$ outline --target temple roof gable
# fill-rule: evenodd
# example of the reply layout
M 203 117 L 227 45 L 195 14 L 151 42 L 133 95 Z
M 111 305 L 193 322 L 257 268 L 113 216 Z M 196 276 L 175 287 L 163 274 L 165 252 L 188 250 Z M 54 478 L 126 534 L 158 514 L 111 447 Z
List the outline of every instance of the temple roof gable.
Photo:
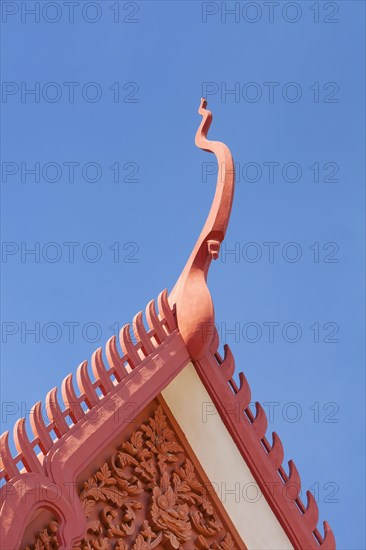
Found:
M 215 328 L 213 303 L 207 284 L 207 275 L 212 259 L 216 259 L 229 222 L 234 192 L 234 163 L 226 144 L 206 139 L 212 116 L 203 98 L 198 110 L 202 118 L 196 137 L 197 147 L 216 155 L 218 165 L 217 188 L 208 218 L 188 260 L 171 293 L 165 290 L 147 304 L 144 321 L 142 312 L 137 313 L 132 321 L 121 328 L 118 341 L 114 335 L 106 342 L 105 349 L 99 348 L 93 353 L 89 366 L 87 361 L 82 362 L 76 372 L 76 381 L 72 374 L 67 375 L 61 385 L 62 405 L 56 387 L 48 393 L 45 402 L 48 421 L 43 418 L 41 401 L 35 404 L 30 415 L 32 438 L 28 434 L 24 417 L 18 420 L 14 428 L 14 438 L 17 454 L 13 456 L 9 447 L 9 435 L 7 431 L 0 437 L 2 490 L 1 529 L 2 549 L 18 549 L 31 514 L 38 508 L 48 508 L 57 516 L 60 525 L 57 535 L 60 549 L 69 550 L 85 533 L 85 516 L 73 486 L 65 485 L 64 480 L 73 483 L 91 460 L 101 452 L 131 420 L 131 414 L 138 414 L 168 386 L 188 364 L 193 364 L 200 380 L 217 410 L 231 438 L 259 486 L 269 505 L 294 548 L 335 550 L 335 539 L 328 523 L 324 521 L 324 535 L 318 529 L 318 507 L 312 494 L 308 490 L 306 506 L 300 498 L 301 479 L 294 462 L 290 460 L 287 468 L 283 466 L 284 452 L 280 437 L 274 432 L 268 439 L 266 414 L 260 403 L 255 402 L 255 411 L 251 407 L 251 390 L 244 373 L 239 372 L 239 386 L 234 379 L 235 361 L 229 346 L 225 344 L 223 357 L 219 351 L 219 337 Z M 21 517 L 13 511 L 22 509 Z M 235 416 L 227 411 L 236 411 Z M 35 491 L 40 486 L 44 491 Z

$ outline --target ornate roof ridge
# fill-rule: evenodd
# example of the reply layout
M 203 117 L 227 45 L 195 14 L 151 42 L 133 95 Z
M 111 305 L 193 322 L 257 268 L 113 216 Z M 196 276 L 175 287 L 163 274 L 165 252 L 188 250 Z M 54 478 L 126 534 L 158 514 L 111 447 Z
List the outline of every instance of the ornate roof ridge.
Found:
M 75 391 L 72 373 L 64 378 L 61 387 L 64 406 L 60 406 L 57 396 L 57 386 L 48 392 L 45 402 L 49 420 L 47 424 L 43 418 L 41 400 L 32 407 L 30 418 L 34 438 L 30 439 L 25 428 L 25 418 L 19 418 L 14 427 L 14 439 L 18 454 L 13 458 L 9 448 L 9 431 L 4 432 L 0 439 L 1 465 L 0 478 L 9 481 L 26 473 L 45 475 L 43 460 L 56 444 L 76 427 L 80 421 L 87 419 L 97 405 L 103 405 L 103 399 L 129 379 L 137 366 L 143 368 L 153 354 L 157 354 L 169 338 L 179 333 L 174 309 L 169 306 L 167 289 L 158 296 L 158 313 L 153 299 L 146 305 L 147 330 L 144 324 L 141 311 L 136 314 L 132 322 L 132 328 L 136 341 L 132 342 L 130 322 L 120 329 L 119 339 L 122 355 L 118 349 L 116 336 L 112 336 L 104 346 L 108 367 L 104 361 L 101 347 L 94 352 L 91 359 L 92 370 L 95 380 L 91 379 L 87 360 L 81 363 L 76 372 L 79 395 Z M 293 460 L 288 461 L 289 473 L 283 466 L 284 452 L 281 440 L 276 432 L 272 432 L 272 444 L 266 437 L 268 423 L 266 414 L 260 402 L 255 402 L 255 415 L 251 409 L 251 389 L 243 372 L 239 372 L 239 388 L 234 379 L 235 361 L 229 346 L 225 343 L 223 359 L 218 351 L 219 342 L 218 333 L 214 331 L 209 352 L 201 361 L 194 361 L 199 374 L 225 424 L 252 472 L 266 498 L 293 543 L 293 533 L 289 533 L 289 524 L 303 547 L 304 536 L 308 539 L 306 548 L 335 549 L 335 539 L 328 522 L 324 521 L 324 537 L 317 528 L 319 515 L 318 506 L 311 492 L 306 491 L 307 505 L 300 499 L 301 478 Z M 242 413 L 237 421 L 238 406 Z M 37 454 L 35 450 L 37 445 L 42 452 Z M 230 423 L 230 413 L 236 418 Z M 54 440 L 51 436 L 52 431 L 56 435 Z
M 118 350 L 116 336 L 112 336 L 105 345 L 105 353 L 108 365 L 104 363 L 102 346 L 98 348 L 91 357 L 91 365 L 95 381 L 92 381 L 88 368 L 88 360 L 83 361 L 77 369 L 76 376 L 79 395 L 76 394 L 72 373 L 68 374 L 62 382 L 61 389 L 64 405 L 60 406 L 57 395 L 57 386 L 49 391 L 45 400 L 46 411 L 49 420 L 46 424 L 42 414 L 42 402 L 38 401 L 32 408 L 30 414 L 30 421 L 34 437 L 29 439 L 26 429 L 26 421 L 24 417 L 19 419 L 14 426 L 14 441 L 18 453 L 14 458 L 9 447 L 9 432 L 5 431 L 0 438 L 0 479 L 8 481 L 24 472 L 44 473 L 43 459 L 55 444 L 79 422 L 112 391 L 116 389 L 119 384 L 123 383 L 134 369 L 159 350 L 172 333 L 177 331 L 175 308 L 169 306 L 166 289 L 158 295 L 158 313 L 153 299 L 146 305 L 147 330 L 144 325 L 142 311 L 137 313 L 132 322 L 132 328 L 136 343 L 131 336 L 131 323 L 124 325 L 119 332 L 119 341 L 122 353 Z M 41 452 L 37 454 L 35 449 L 38 445 Z M 51 436 L 52 431 L 55 436 L 54 440 Z M 18 468 L 21 462 L 24 468 Z

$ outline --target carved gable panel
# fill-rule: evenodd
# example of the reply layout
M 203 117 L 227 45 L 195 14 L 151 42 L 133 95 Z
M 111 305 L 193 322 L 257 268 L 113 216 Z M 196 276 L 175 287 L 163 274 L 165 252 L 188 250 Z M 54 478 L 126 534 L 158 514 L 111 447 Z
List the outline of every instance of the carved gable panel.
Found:
M 136 430 L 121 439 L 117 449 L 94 472 L 80 483 L 79 495 L 88 523 L 87 536 L 72 550 L 142 550 L 153 549 L 176 550 L 242 550 L 246 549 L 208 481 L 197 460 L 162 398 L 158 398 Z M 52 520 L 45 529 L 39 532 L 31 545 L 26 546 L 24 550 L 57 550 L 57 520 Z

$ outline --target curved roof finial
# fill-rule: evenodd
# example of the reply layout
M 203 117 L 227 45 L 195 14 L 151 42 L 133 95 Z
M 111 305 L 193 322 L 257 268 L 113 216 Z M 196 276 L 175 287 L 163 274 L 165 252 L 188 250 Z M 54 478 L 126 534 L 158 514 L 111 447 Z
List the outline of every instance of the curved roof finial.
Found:
M 202 98 L 198 112 L 203 116 L 195 138 L 196 145 L 205 151 L 214 153 L 218 163 L 218 170 L 216 190 L 210 211 L 205 224 L 187 263 L 169 297 L 170 303 L 176 305 L 178 327 L 192 358 L 198 359 L 204 356 L 210 346 L 214 333 L 214 310 L 211 296 L 206 283 L 208 271 L 212 259 L 217 259 L 221 243 L 224 239 L 230 216 L 234 192 L 235 175 L 234 170 L 234 163 L 230 151 L 224 143 L 208 140 L 206 136 L 212 121 L 212 113 L 206 109 L 207 103 L 206 99 Z

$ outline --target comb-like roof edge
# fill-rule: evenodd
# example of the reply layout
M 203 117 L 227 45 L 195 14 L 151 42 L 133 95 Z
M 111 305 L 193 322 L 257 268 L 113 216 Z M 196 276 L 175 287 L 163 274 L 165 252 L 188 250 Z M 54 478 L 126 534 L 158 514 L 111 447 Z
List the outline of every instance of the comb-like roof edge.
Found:
M 42 412 L 42 404 L 38 401 L 31 409 L 30 420 L 34 438 L 30 438 L 26 430 L 26 418 L 19 418 L 14 427 L 14 441 L 18 454 L 13 457 L 9 447 L 9 432 L 4 432 L 0 438 L 0 451 L 1 455 L 0 478 L 9 481 L 23 472 L 44 473 L 43 460 L 54 444 L 79 422 L 85 419 L 86 414 L 101 402 L 103 398 L 125 380 L 134 369 L 159 350 L 160 345 L 177 329 L 176 319 L 174 313 L 175 309 L 169 306 L 166 289 L 158 296 L 158 313 L 153 299 L 146 305 L 146 316 L 148 323 L 148 329 L 145 328 L 141 311 L 135 315 L 132 324 L 132 329 L 136 342 L 132 339 L 130 322 L 120 329 L 119 340 L 121 352 L 118 347 L 115 335 L 107 341 L 105 348 L 106 361 L 104 360 L 101 346 L 94 352 L 91 359 L 92 370 L 95 380 L 90 377 L 87 360 L 81 363 L 76 372 L 76 378 L 79 395 L 76 394 L 72 373 L 68 374 L 62 382 L 61 389 L 64 404 L 60 407 L 56 387 L 49 391 L 44 402 L 49 421 L 45 422 Z M 40 448 L 40 454 L 35 451 L 36 447 Z

